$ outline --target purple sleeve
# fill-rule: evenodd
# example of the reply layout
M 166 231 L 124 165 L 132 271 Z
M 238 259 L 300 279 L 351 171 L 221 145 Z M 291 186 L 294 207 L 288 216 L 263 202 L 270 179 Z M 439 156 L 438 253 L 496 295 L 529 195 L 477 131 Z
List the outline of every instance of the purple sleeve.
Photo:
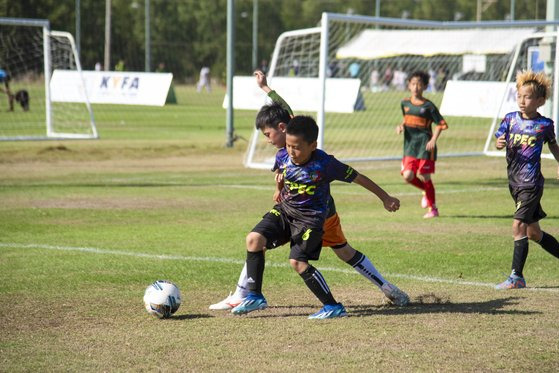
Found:
M 546 129 L 546 130 L 544 134 L 544 142 L 547 143 L 552 144 L 556 143 L 555 128 L 554 122 L 551 119 L 550 121 L 551 123 L 550 124 Z
M 504 134 L 508 133 L 509 121 L 509 115 L 507 114 L 503 120 L 501 122 L 499 127 L 496 132 L 494 136 L 497 138 L 498 138 Z
M 273 166 L 271 170 L 273 172 L 274 172 L 279 169 L 279 166 L 278 157 L 276 153 L 275 161 Z
M 271 170 L 273 172 L 274 172 L 279 169 L 284 162 L 284 160 L 286 153 L 285 148 L 282 148 L 276 152 L 274 165 L 273 166 Z
M 358 176 L 358 172 L 351 167 L 339 161 L 334 157 L 330 155 L 330 161 L 327 168 L 327 177 L 330 181 L 337 180 L 345 182 L 350 183 Z

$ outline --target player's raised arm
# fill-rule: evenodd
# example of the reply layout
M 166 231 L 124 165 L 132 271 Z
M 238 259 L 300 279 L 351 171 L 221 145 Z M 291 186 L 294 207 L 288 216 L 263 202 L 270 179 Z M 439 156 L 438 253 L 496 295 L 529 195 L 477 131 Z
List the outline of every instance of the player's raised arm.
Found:
M 257 84 L 262 90 L 268 94 L 268 93 L 272 91 L 272 90 L 268 85 L 266 76 L 263 72 L 259 70 L 255 70 L 253 74 L 255 76 Z
M 255 70 L 254 75 L 256 79 L 257 84 L 268 96 L 272 101 L 281 105 L 284 109 L 288 111 L 288 112 L 291 117 L 295 116 L 291 108 L 287 102 L 275 91 L 271 89 L 268 85 L 266 76 L 263 72 L 259 70 Z
M 391 196 L 379 186 L 366 176 L 359 173 L 358 175 L 353 181 L 376 195 L 384 204 L 384 208 L 388 211 L 393 212 L 398 210 L 400 206 L 400 201 L 396 198 Z

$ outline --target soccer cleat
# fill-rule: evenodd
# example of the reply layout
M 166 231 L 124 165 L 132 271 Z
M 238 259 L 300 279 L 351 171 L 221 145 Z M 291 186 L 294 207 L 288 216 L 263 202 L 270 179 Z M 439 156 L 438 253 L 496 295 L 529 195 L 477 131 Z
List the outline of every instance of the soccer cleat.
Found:
M 424 191 L 422 196 L 421 203 L 421 207 L 425 209 L 428 208 L 428 203 L 427 198 L 425 193 Z
M 252 292 L 250 292 L 244 300 L 238 305 L 231 310 L 232 314 L 240 315 L 248 313 L 253 311 L 260 310 L 267 308 L 267 302 L 263 295 Z
M 426 219 L 438 217 L 439 215 L 438 209 L 436 208 L 432 208 L 422 217 Z
M 393 303 L 398 306 L 404 306 L 408 305 L 410 300 L 408 295 L 404 292 L 394 285 L 387 282 L 387 283 L 383 284 L 381 288 L 382 291 L 389 300 Z
M 505 281 L 499 284 L 495 287 L 497 290 L 516 289 L 526 288 L 526 282 L 524 278 L 513 274 L 511 274 Z
M 244 299 L 239 297 L 235 295 L 230 292 L 229 296 L 226 297 L 226 298 L 219 302 L 211 305 L 209 307 L 210 310 L 230 310 L 239 305 Z
M 332 305 L 325 305 L 322 309 L 315 313 L 309 316 L 308 319 L 325 319 L 342 317 L 346 317 L 347 313 L 344 307 L 341 303 L 339 303 Z

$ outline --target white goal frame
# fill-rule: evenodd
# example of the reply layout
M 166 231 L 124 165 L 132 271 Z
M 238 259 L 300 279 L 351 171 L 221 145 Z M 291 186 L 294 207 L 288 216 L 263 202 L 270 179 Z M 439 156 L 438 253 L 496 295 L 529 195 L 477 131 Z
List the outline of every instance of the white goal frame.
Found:
M 518 44 L 515 50 L 511 65 L 507 74 L 506 83 L 506 88 L 502 98 L 501 103 L 492 122 L 485 144 L 483 154 L 490 156 L 505 156 L 505 150 L 490 150 L 494 148 L 495 139 L 494 135 L 498 124 L 501 119 L 500 114 L 501 108 L 504 104 L 509 86 L 514 83 L 514 77 L 516 64 L 518 60 L 522 43 L 527 40 L 538 38 L 554 38 L 556 47 L 554 59 L 553 77 L 552 98 L 551 96 L 552 115 L 551 119 L 555 122 L 555 131 L 556 137 L 559 137 L 559 127 L 558 123 L 559 115 L 559 54 L 557 48 L 557 43 L 559 40 L 559 30 L 552 32 L 536 33 L 525 38 Z M 545 158 L 554 159 L 552 154 L 543 152 L 541 157 Z
M 459 22 L 446 22 L 415 20 L 405 20 L 393 18 L 376 17 L 328 13 L 323 13 L 318 27 L 285 32 L 278 37 L 272 57 L 268 77 L 272 88 L 280 50 L 283 41 L 289 37 L 320 34 L 320 44 L 318 68 L 318 77 L 320 90 L 319 95 L 319 104 L 316 110 L 315 114 L 319 128 L 318 148 L 324 148 L 325 144 L 324 136 L 328 128 L 328 115 L 325 111 L 327 73 L 331 55 L 329 34 L 331 22 L 341 22 L 366 24 L 371 28 L 377 26 L 413 29 L 455 30 L 463 29 L 527 27 L 550 29 L 554 31 L 549 34 L 556 37 L 559 21 L 521 21 Z M 247 168 L 269 169 L 274 159 L 257 159 L 256 153 L 259 145 L 262 141 L 262 136 L 259 131 L 255 129 L 251 137 L 244 162 Z M 502 152 L 493 152 L 488 149 L 483 133 L 479 139 L 479 148 L 464 152 L 453 152 L 452 149 L 439 153 L 439 157 L 474 156 L 485 155 L 502 155 Z M 392 156 L 358 157 L 339 157 L 340 160 L 348 162 L 389 160 L 401 159 L 401 155 L 396 154 Z M 559 84 L 559 62 L 558 57 L 556 53 L 553 71 L 554 88 L 553 99 L 557 104 L 559 96 L 558 88 Z M 511 61 L 507 79 L 509 85 L 515 62 Z M 559 121 L 556 104 L 554 104 L 553 119 L 557 124 Z M 490 128 L 490 132 L 494 129 L 496 118 Z M 517 57 L 520 45 L 518 45 L 515 52 Z
M 44 89 L 45 91 L 45 136 L 20 136 L 0 137 L 0 141 L 31 140 L 50 140 L 73 139 L 98 139 L 99 137 L 92 108 L 88 97 L 84 78 L 83 77 L 81 64 L 73 36 L 68 32 L 50 30 L 50 24 L 49 20 L 33 19 L 5 18 L 0 17 L 0 25 L 10 26 L 35 27 L 42 27 L 43 47 Z M 81 88 L 85 98 L 85 103 L 89 116 L 89 122 L 91 133 L 87 134 L 60 132 L 55 131 L 55 126 L 53 120 L 50 84 L 52 73 L 50 42 L 50 37 L 67 38 L 70 44 L 76 68 L 80 75 Z

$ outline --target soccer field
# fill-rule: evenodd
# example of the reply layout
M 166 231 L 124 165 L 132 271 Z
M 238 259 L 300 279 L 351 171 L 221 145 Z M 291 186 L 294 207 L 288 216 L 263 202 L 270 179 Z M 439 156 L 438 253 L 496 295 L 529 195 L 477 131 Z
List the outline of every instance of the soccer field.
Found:
M 111 106 L 94 106 L 101 140 L 0 143 L 0 281 L 0 371 L 396 371 L 516 371 L 555 372 L 559 370 L 559 262 L 533 242 L 525 269 L 528 289 L 500 292 L 492 288 L 508 276 L 512 255 L 511 223 L 514 205 L 508 191 L 505 159 L 487 157 L 441 158 L 434 178 L 441 217 L 424 221 L 419 191 L 403 183 L 397 161 L 352 164 L 402 201 L 397 213 L 386 213 L 379 200 L 359 186 L 334 183 L 332 190 L 347 238 L 353 246 L 367 255 L 385 277 L 410 294 L 412 304 L 402 309 L 386 303 L 383 294 L 325 247 L 317 264 L 335 295 L 348 309 L 348 318 L 318 321 L 306 318 L 321 307 L 289 264 L 286 246 L 268 252 L 263 288 L 270 308 L 243 316 L 208 310 L 208 305 L 224 298 L 233 289 L 245 258 L 245 235 L 272 206 L 273 180 L 269 171 L 246 169 L 241 165 L 247 143 L 240 139 L 232 149 L 225 148 L 225 113 L 221 106 L 224 91 L 216 89 L 212 94 L 196 94 L 193 87 L 177 87 L 179 104 L 160 108 Z M 167 279 L 179 285 L 184 301 L 176 314 L 168 320 L 153 319 L 145 311 L 142 300 L 144 289 L 156 279 Z M 559 182 L 555 179 L 557 163 L 543 159 L 543 174 L 548 177 L 542 204 L 549 216 L 540 224 L 548 232 L 559 237 Z M 236 112 L 237 134 L 249 138 L 255 112 Z

